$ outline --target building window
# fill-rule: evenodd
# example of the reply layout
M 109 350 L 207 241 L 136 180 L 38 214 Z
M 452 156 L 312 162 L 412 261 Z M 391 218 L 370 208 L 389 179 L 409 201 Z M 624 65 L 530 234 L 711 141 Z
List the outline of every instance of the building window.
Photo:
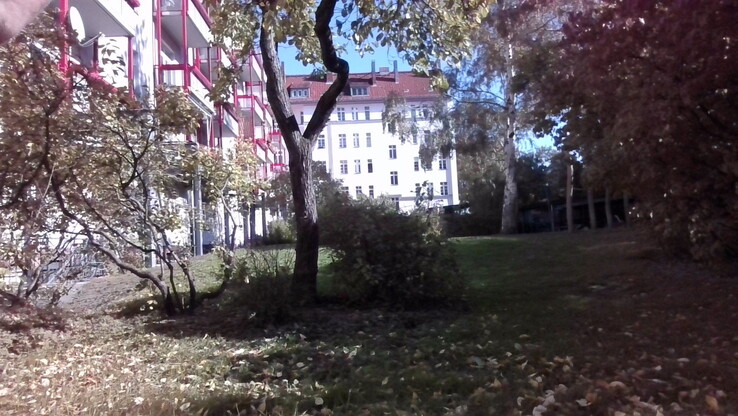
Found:
M 374 198 L 375 194 L 374 193 L 374 187 L 373 185 L 369 185 L 369 196 L 370 198 Z
M 340 160 L 340 173 L 342 174 L 346 174 L 348 173 L 347 160 Z
M 345 108 L 341 107 L 336 108 L 338 121 L 345 121 Z
M 416 197 L 419 197 L 421 194 L 421 184 L 419 183 L 415 183 L 415 193 Z
M 363 195 L 362 186 L 356 186 L 355 191 L 356 196 L 357 198 Z
M 396 171 L 391 171 L 390 174 L 390 181 L 391 185 L 398 185 L 399 181 L 398 180 L 398 172 Z
M 447 161 L 445 158 L 441 158 L 440 157 L 438 167 L 439 165 L 439 170 L 446 170 L 447 168 Z
M 442 196 L 446 196 L 449 194 L 448 183 L 446 182 L 440 182 L 440 195 Z
M 396 145 L 390 145 L 389 148 L 389 158 L 392 159 L 397 159 L 397 150 Z
M 345 148 L 347 147 L 347 143 L 346 134 L 339 134 L 339 148 Z
M 427 194 L 429 198 L 432 198 L 434 194 L 434 186 L 432 182 L 426 182 L 426 196 Z
M 431 131 L 429 130 L 425 130 L 424 133 L 424 139 L 426 144 L 432 143 L 431 142 Z
M 309 89 L 307 88 L 296 88 L 294 89 L 290 89 L 290 98 L 308 98 L 309 96 Z
M 320 149 L 324 149 L 325 147 L 325 137 L 324 135 L 320 135 L 318 138 L 317 143 L 317 147 Z
M 365 118 L 366 120 L 370 120 L 371 119 L 370 112 L 370 108 L 369 106 L 365 106 L 364 108 Z
M 371 133 L 366 133 L 366 147 L 371 147 L 372 145 L 372 138 Z
M 368 159 L 367 162 L 367 172 L 369 173 L 373 173 L 373 164 L 372 159 Z
M 360 147 L 360 137 L 359 133 L 354 133 L 353 136 L 353 147 L 356 148 Z
M 400 198 L 398 197 L 390 197 L 391 202 L 392 202 L 397 210 L 401 209 L 400 208 Z
M 418 157 L 415 157 L 413 163 L 414 172 L 415 171 L 419 171 L 420 169 L 420 162 Z
M 368 91 L 368 87 L 364 86 L 360 86 L 362 87 L 351 87 L 351 95 L 354 96 L 367 96 L 369 95 Z
M 360 174 L 361 172 L 361 161 L 358 159 L 356 159 L 355 162 L 355 172 L 356 174 Z
M 351 108 L 352 120 L 359 120 L 359 109 L 355 107 L 353 107 Z
M 412 143 L 413 145 L 417 145 L 418 143 L 418 139 L 417 134 L 412 134 Z
M 349 187 L 347 186 L 342 186 L 341 189 L 342 192 L 346 194 L 350 193 L 349 192 Z

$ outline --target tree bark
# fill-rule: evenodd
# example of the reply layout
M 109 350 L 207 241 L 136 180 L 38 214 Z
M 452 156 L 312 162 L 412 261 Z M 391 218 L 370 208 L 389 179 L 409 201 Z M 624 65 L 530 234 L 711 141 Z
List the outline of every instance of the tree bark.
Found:
M 312 171 L 311 167 L 312 153 L 312 148 L 302 148 L 294 157 L 291 153 L 289 165 L 296 219 L 296 253 L 293 288 L 294 293 L 302 303 L 313 303 L 317 294 L 317 281 L 319 246 L 319 228 L 317 210 L 317 206 L 314 189 L 312 185 Z
M 573 216 L 573 206 L 572 202 L 573 194 L 573 164 L 568 163 L 566 169 L 566 208 L 567 224 L 567 228 L 570 233 L 574 231 Z
M 513 46 L 511 41 L 507 43 L 508 50 L 506 56 L 506 66 L 505 105 L 506 117 L 504 150 L 505 154 L 505 183 L 503 201 L 501 231 L 502 234 L 512 234 L 517 232 L 517 213 L 518 191 L 516 173 L 517 168 L 516 133 L 516 96 L 513 90 L 512 84 L 515 73 L 513 61 Z
M 611 193 L 609 188 L 606 189 L 605 198 L 605 211 L 607 226 L 608 229 L 611 229 L 613 225 L 612 217 L 611 200 Z
M 260 47 L 267 77 L 266 90 L 268 99 L 285 143 L 289 156 L 290 177 L 295 209 L 297 239 L 293 286 L 293 293 L 297 302 L 304 305 L 313 303 L 317 295 L 317 280 L 319 245 L 319 228 L 315 195 L 312 183 L 312 150 L 317 137 L 327 123 L 341 93 L 348 82 L 349 66 L 347 62 L 338 58 L 333 44 L 330 23 L 336 4 L 336 0 L 322 0 L 316 10 L 316 23 L 314 31 L 320 43 L 323 63 L 327 70 L 337 74 L 336 80 L 320 98 L 304 133 L 301 132 L 289 101 L 282 68 L 277 53 L 277 47 L 272 29 L 262 24 L 260 39 Z M 267 5 L 264 13 L 274 13 Z
M 595 230 L 597 227 L 596 215 L 594 201 L 594 192 L 592 188 L 587 188 L 587 195 L 588 209 L 589 217 L 590 229 Z

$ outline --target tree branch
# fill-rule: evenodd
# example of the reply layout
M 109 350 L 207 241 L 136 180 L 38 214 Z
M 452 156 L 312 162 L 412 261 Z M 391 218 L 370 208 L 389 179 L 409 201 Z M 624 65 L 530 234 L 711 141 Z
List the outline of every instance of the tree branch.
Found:
M 348 62 L 338 57 L 333 43 L 330 23 L 333 16 L 336 0 L 322 0 L 316 11 L 316 22 L 314 31 L 320 43 L 322 60 L 326 69 L 337 74 L 337 78 L 319 100 L 315 110 L 304 132 L 304 137 L 309 141 L 314 141 L 328 122 L 339 97 L 348 82 L 349 70 Z

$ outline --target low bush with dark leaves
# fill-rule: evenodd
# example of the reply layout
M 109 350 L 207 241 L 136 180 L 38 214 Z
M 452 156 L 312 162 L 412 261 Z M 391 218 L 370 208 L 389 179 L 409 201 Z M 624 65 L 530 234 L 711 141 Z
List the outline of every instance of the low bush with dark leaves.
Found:
M 413 308 L 443 305 L 457 301 L 463 290 L 463 282 L 458 272 L 453 253 L 442 234 L 437 215 L 422 212 L 404 213 L 398 211 L 392 204 L 365 199 L 357 201 L 336 201 L 328 206 L 322 218 L 322 242 L 333 249 L 334 260 L 330 267 L 335 293 L 338 297 L 352 304 L 384 304 L 401 308 Z

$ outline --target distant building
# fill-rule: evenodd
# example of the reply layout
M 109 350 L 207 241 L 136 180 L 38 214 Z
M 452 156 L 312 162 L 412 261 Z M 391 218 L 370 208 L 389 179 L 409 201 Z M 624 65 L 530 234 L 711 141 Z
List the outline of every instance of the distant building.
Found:
M 430 88 L 430 78 L 410 72 L 398 72 L 396 61 L 394 71 L 382 67 L 369 73 L 352 74 L 325 129 L 318 138 L 313 154 L 313 160 L 325 163 L 328 172 L 336 179 L 343 181 L 343 190 L 353 197 L 365 196 L 373 199 L 383 195 L 396 202 L 399 209 L 406 211 L 415 208 L 418 195 L 433 195 L 426 206 L 441 207 L 459 203 L 456 159 L 452 155 L 446 158 L 437 156 L 429 166 L 423 166 L 419 158 L 419 148 L 425 132 L 431 128 L 428 122 L 429 111 L 439 95 Z M 312 115 L 318 100 L 331 84 L 333 73 L 323 77 L 307 75 L 288 76 L 286 82 L 297 121 L 304 130 Z M 399 138 L 383 131 L 382 118 L 385 101 L 392 92 L 402 96 L 406 101 L 407 109 L 406 116 L 415 120 L 421 133 L 417 139 L 410 138 L 403 144 Z

